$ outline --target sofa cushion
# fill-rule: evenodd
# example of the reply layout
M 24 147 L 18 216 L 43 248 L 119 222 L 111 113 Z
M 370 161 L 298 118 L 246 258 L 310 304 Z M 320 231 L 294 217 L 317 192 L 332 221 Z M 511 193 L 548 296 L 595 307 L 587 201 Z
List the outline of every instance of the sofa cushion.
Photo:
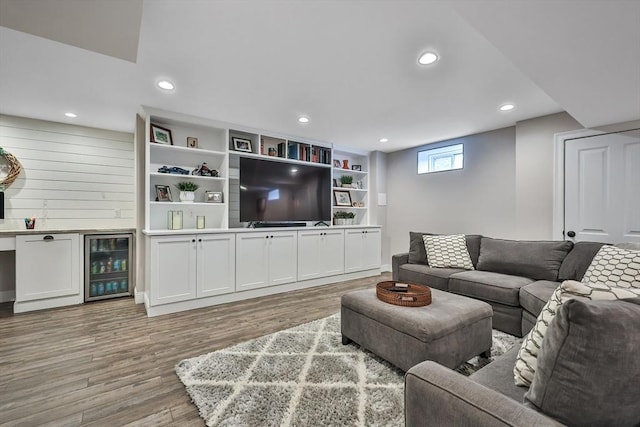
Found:
M 568 300 L 574 298 L 580 298 L 594 300 L 611 300 L 640 297 L 640 288 L 619 288 L 602 284 L 587 284 L 575 281 L 564 281 L 555 291 L 540 313 L 533 328 L 527 335 L 522 343 L 514 369 L 514 377 L 516 385 L 522 385 L 527 386 L 531 385 L 537 366 L 537 359 L 545 334 L 559 307 Z
M 413 283 L 424 284 L 430 287 L 446 291 L 449 290 L 448 282 L 449 282 L 448 278 L 455 273 L 466 271 L 462 269 L 440 268 L 433 268 L 426 265 L 414 264 L 406 264 L 399 267 L 398 280 Z
M 547 280 L 556 281 L 558 277 L 558 272 L 563 261 L 573 246 L 573 242 L 565 241 L 519 241 L 495 239 L 483 237 L 481 243 L 480 255 L 477 267 L 478 270 L 491 271 L 493 272 L 526 277 L 537 280 Z
M 560 284 L 559 282 L 547 281 L 537 281 L 521 288 L 519 296 L 520 305 L 527 311 L 535 316 L 539 314 L 555 290 Z
M 565 280 L 574 280 L 581 281 L 587 269 L 591 263 L 594 257 L 604 244 L 599 242 L 576 242 L 571 250 L 563 261 L 558 274 L 558 281 L 561 282 Z
M 519 296 L 519 292 L 520 288 L 533 282 L 533 280 L 528 278 L 484 271 L 465 271 L 452 274 L 449 281 L 449 291 L 471 297 L 486 301 L 492 301 L 511 306 L 520 307 Z
M 511 398 L 521 403 L 527 390 L 526 388 L 516 386 L 513 381 L 512 369 L 514 365 L 517 356 L 519 345 L 515 345 L 509 350 L 495 360 L 469 376 L 469 378 L 476 382 Z
M 428 265 L 427 257 L 423 239 L 423 235 L 435 235 L 431 233 L 410 232 L 410 241 L 409 258 L 408 263 L 413 264 L 423 264 Z M 466 244 L 474 267 L 477 265 L 480 253 L 481 235 L 465 235 Z
M 473 270 L 474 268 L 466 244 L 465 236 L 462 233 L 457 235 L 427 235 L 423 236 L 424 243 L 427 255 L 428 264 L 432 267 L 437 268 L 459 268 L 467 270 Z
M 640 288 L 640 251 L 629 250 L 607 245 L 600 248 L 584 275 L 583 282 L 593 284 L 602 284 L 619 287 L 628 288 Z
M 525 396 L 525 404 L 569 425 L 598 425 L 633 426 L 640 422 L 640 356 L 640 298 L 619 301 L 587 301 L 575 300 L 567 301 L 558 311 L 545 336 L 538 360 L 538 366 L 531 387 Z

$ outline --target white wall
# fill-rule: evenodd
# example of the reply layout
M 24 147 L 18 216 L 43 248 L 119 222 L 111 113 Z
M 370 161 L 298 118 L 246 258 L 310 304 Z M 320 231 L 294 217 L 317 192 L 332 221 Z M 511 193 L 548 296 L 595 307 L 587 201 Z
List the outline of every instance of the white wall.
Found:
M 25 230 L 24 217 L 36 217 L 36 229 L 44 230 L 79 229 L 122 229 L 135 227 L 134 209 L 135 203 L 134 150 L 133 135 L 129 134 L 36 120 L 0 115 L 0 146 L 15 156 L 22 164 L 22 171 L 18 178 L 5 192 L 5 219 L 0 221 L 0 231 Z
M 442 233 L 482 234 L 494 237 L 513 238 L 515 233 L 515 126 L 484 133 L 391 153 L 387 157 L 387 192 L 388 202 L 386 227 L 390 238 L 389 250 L 383 252 L 391 254 L 409 251 L 409 231 L 420 231 Z M 417 175 L 417 152 L 426 149 L 460 143 L 464 144 L 464 168 L 460 170 Z M 388 258 L 383 260 L 383 264 L 391 262 Z
M 387 195 L 387 172 L 388 168 L 387 161 L 388 157 L 387 154 L 379 151 L 374 151 L 369 155 L 370 175 L 369 200 L 369 218 L 370 224 L 383 225 L 387 225 L 388 207 L 385 200 Z M 383 269 L 391 269 L 390 261 L 391 255 L 389 252 L 391 239 L 388 227 L 383 226 L 381 232 L 381 237 L 382 251 L 381 256 Z

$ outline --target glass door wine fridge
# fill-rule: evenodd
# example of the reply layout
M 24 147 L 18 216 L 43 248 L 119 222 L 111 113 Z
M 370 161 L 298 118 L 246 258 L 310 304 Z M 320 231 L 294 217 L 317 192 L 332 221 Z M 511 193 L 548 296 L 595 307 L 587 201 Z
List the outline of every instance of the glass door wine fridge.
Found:
M 120 234 L 96 235 L 85 235 L 85 301 L 91 301 L 131 295 L 132 275 L 133 234 Z

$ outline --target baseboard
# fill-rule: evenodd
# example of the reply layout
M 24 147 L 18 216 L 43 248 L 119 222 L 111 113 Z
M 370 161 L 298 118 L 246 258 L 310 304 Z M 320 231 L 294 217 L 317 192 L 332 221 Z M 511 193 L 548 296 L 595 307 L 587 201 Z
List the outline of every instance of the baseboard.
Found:
M 136 286 L 134 289 L 134 301 L 136 304 L 140 304 L 144 303 L 145 294 L 144 292 L 140 292 L 136 289 L 138 288 Z
M 392 268 L 391 265 L 386 264 L 382 264 L 384 265 L 381 265 L 381 271 L 384 272 L 392 272 Z
M 11 290 L 12 291 L 0 291 L 0 303 L 7 302 L 15 301 L 15 291 Z

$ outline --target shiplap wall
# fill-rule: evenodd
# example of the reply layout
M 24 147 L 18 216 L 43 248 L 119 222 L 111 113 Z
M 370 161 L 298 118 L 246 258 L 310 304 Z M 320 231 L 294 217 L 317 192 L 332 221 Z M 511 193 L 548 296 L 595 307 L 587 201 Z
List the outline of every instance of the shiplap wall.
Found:
M 36 217 L 36 229 L 47 230 L 66 230 L 135 228 L 134 134 L 124 133 L 10 116 L 0 115 L 0 146 L 15 156 L 22 164 L 22 171 L 17 180 L 5 190 L 5 219 L 0 221 L 0 230 L 25 230 L 24 217 Z M 5 162 L 0 164 L 0 176 L 5 176 L 7 172 Z

